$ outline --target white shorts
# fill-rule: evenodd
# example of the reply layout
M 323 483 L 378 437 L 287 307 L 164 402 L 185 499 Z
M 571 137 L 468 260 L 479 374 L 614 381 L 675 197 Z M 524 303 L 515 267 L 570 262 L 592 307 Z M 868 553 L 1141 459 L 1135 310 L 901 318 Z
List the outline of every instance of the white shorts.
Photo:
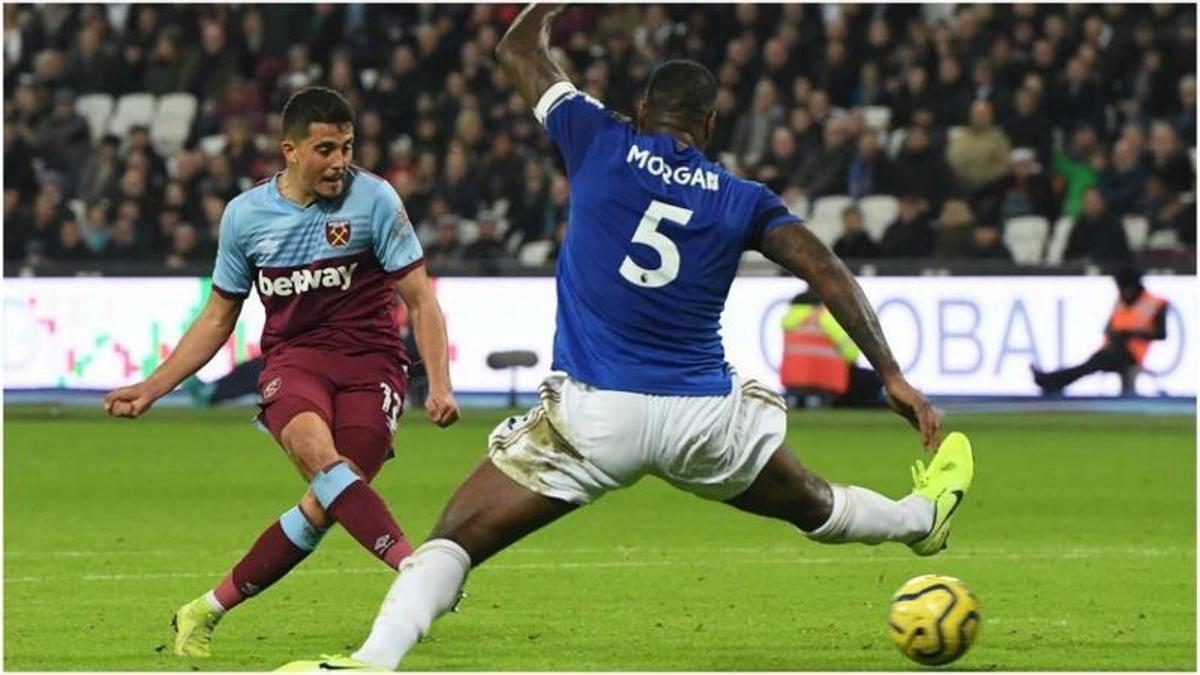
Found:
M 734 376 L 731 392 L 725 396 L 662 396 L 598 389 L 556 372 L 540 385 L 541 403 L 522 416 L 509 418 L 496 427 L 489 437 L 489 455 L 493 464 L 511 478 L 536 493 L 578 504 L 589 503 L 611 490 L 631 485 L 648 473 L 684 490 L 709 499 L 724 501 L 745 492 L 784 440 L 786 429 L 786 404 L 779 395 L 755 381 Z

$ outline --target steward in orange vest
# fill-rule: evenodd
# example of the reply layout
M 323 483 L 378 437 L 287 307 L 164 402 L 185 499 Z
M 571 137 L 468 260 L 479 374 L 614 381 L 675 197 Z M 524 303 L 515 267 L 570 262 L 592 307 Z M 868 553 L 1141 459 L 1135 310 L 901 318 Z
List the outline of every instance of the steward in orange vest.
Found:
M 815 396 L 836 406 L 853 406 L 860 407 L 880 405 L 881 383 L 873 371 L 855 366 L 861 351 L 812 291 L 795 297 L 782 320 L 784 347 L 780 368 L 781 383 L 790 396 L 802 402 L 809 397 Z
M 1146 356 L 1152 341 L 1166 338 L 1166 315 L 1169 303 L 1146 290 L 1142 284 L 1141 273 L 1135 269 L 1125 268 L 1113 276 L 1119 290 L 1119 298 L 1114 307 L 1105 330 L 1105 340 L 1103 346 L 1081 365 L 1051 372 L 1042 372 L 1033 367 L 1035 382 L 1048 394 L 1056 394 L 1081 377 L 1100 371 L 1115 372 L 1122 374 L 1122 395 L 1136 395 L 1134 386 L 1136 375 Z

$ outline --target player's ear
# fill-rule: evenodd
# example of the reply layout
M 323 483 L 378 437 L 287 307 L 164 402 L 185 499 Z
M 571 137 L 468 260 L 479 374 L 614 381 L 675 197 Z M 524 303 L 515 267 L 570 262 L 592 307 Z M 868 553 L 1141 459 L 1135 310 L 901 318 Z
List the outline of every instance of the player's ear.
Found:
M 298 163 L 298 151 L 296 143 L 290 138 L 286 136 L 280 141 L 280 147 L 281 151 L 284 156 L 286 165 L 292 165 Z
M 646 104 L 644 99 L 638 102 L 638 106 L 635 117 L 636 117 L 636 127 L 639 129 L 645 129 L 646 108 Z
M 707 115 L 704 123 L 705 135 L 706 136 L 705 145 L 714 137 L 716 128 L 717 114 L 717 110 L 712 110 Z

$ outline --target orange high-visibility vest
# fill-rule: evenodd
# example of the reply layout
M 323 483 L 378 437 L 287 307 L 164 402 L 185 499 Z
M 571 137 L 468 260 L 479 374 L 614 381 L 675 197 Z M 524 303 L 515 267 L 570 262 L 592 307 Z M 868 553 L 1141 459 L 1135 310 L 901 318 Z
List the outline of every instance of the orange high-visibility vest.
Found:
M 1118 331 L 1127 331 L 1150 332 L 1154 329 L 1154 321 L 1157 314 L 1165 304 L 1165 300 L 1157 297 L 1144 290 L 1133 304 L 1128 305 L 1119 299 L 1113 309 L 1109 324 L 1112 329 Z M 1131 338 L 1126 343 L 1130 353 L 1137 364 L 1141 365 L 1148 351 L 1151 341 L 1144 338 Z
M 812 311 L 797 326 L 784 330 L 784 350 L 780 370 L 781 384 L 787 389 L 811 388 L 843 394 L 847 391 L 849 382 L 849 364 L 841 355 L 833 342 L 820 325 L 820 311 Z

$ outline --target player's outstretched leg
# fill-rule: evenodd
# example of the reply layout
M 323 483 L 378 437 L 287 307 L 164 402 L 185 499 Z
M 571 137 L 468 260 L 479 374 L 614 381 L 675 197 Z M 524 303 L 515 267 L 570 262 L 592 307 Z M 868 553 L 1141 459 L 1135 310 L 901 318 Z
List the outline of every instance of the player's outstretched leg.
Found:
M 314 523 L 305 512 L 312 513 L 312 508 L 304 509 L 298 505 L 285 513 L 259 536 L 250 549 L 214 589 L 186 604 L 177 611 L 172 620 L 175 654 L 182 656 L 206 657 L 211 655 L 212 633 L 225 613 L 279 580 L 314 550 L 327 530 L 327 523 Z M 310 495 L 305 498 L 315 506 L 315 500 Z
M 875 544 L 888 541 L 908 543 L 920 556 L 936 553 L 944 544 L 956 506 L 951 504 L 969 489 L 973 466 L 970 459 L 970 448 L 964 435 L 956 433 L 949 435 L 928 468 L 914 471 L 916 482 L 913 493 L 899 500 L 893 500 L 868 489 L 857 486 L 831 484 L 804 467 L 788 448 L 780 448 L 768 462 L 749 489 L 726 503 L 748 512 L 784 520 L 795 525 L 813 540 L 825 543 L 856 543 Z
M 319 502 L 313 491 L 308 490 L 297 506 L 288 511 L 262 533 L 247 552 L 215 588 L 181 607 L 172 618 L 174 637 L 174 652 L 179 656 L 210 657 L 213 632 L 225 614 L 246 600 L 264 591 L 288 573 L 315 549 L 333 522 Z M 337 429 L 333 434 L 338 447 L 353 447 L 354 460 L 347 460 L 348 466 L 366 481 L 370 481 L 379 471 L 390 447 L 390 438 L 369 429 L 349 427 Z M 383 558 L 391 567 L 396 565 Z M 395 549 L 396 555 L 405 549 Z
M 294 662 L 280 669 L 308 671 L 330 669 L 395 669 L 406 654 L 429 629 L 433 621 L 453 608 L 460 596 L 468 571 L 526 535 L 574 510 L 577 505 L 538 494 L 520 485 L 504 474 L 487 459 L 464 482 L 453 495 L 429 539 L 402 563 L 399 574 L 384 600 L 369 636 L 362 647 L 350 657 L 335 657 L 331 660 Z

